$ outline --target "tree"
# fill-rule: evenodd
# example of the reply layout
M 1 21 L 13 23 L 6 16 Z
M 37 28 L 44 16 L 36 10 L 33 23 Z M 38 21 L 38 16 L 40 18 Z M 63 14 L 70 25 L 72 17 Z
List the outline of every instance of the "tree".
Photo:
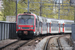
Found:
M 0 21 L 2 21 L 3 17 L 3 15 L 1 11 L 0 13 Z
M 53 18 L 58 19 L 58 4 L 56 4 L 54 0 L 29 0 L 29 12 L 32 12 L 36 14 L 36 15 L 40 15 L 40 8 L 41 10 L 42 13 L 41 13 L 43 17 Z M 74 15 L 74 9 L 72 6 L 71 8 L 69 2 L 71 1 L 69 0 L 63 0 L 63 4 L 60 4 L 60 19 L 66 19 L 73 20 L 74 18 L 73 19 Z M 16 13 L 15 9 L 15 5 L 16 5 L 14 1 L 10 0 L 3 0 L 3 6 L 4 8 L 2 12 L 4 16 L 4 21 L 5 19 L 5 17 L 8 16 L 12 16 L 16 15 L 15 11 Z M 17 8 L 18 12 L 17 10 L 18 14 L 20 13 L 27 12 L 28 4 L 28 0 L 19 0 L 18 5 L 18 10 Z M 68 4 L 66 4 L 67 2 Z M 41 5 L 41 9 L 40 7 Z M 33 4 L 33 2 L 34 2 L 34 3 Z M 54 3 L 55 3 L 55 4 L 54 5 Z M 65 3 L 65 4 L 64 5 L 64 3 Z
M 3 8 L 2 12 L 4 16 L 3 20 L 6 20 L 6 16 L 14 16 L 15 14 L 15 2 L 11 0 L 3 0 L 3 6 L 4 10 Z

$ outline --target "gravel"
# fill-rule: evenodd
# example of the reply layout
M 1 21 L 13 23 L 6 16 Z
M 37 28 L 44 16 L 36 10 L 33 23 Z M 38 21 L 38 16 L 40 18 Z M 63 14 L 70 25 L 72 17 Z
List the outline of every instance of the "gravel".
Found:
M 36 46 L 35 50 L 43 50 L 45 44 L 48 38 L 52 36 L 49 36 L 45 38 L 39 42 Z
M 35 50 L 35 46 L 24 46 L 26 47 L 22 47 L 18 50 Z
M 71 48 L 69 44 L 68 46 L 68 43 L 65 38 L 66 37 L 64 37 L 60 39 L 61 44 L 63 49 L 66 50 L 72 50 L 72 46 Z
M 58 46 L 57 39 L 59 37 L 54 37 L 56 38 L 52 38 L 49 42 L 48 46 L 48 50 L 58 50 Z
M 2 47 L 6 45 L 15 41 L 18 41 L 16 39 L 12 40 L 9 39 L 5 40 L 0 41 L 0 47 Z

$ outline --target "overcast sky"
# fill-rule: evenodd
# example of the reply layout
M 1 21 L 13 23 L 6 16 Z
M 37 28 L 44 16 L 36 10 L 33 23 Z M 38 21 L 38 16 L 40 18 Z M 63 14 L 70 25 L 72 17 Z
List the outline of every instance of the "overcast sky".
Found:
M 0 8 L 2 6 L 1 3 L 3 1 L 0 0 Z

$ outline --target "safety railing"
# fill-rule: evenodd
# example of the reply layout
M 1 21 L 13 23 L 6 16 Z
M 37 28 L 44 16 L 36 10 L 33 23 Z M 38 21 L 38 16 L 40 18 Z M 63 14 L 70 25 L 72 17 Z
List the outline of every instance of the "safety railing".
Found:
M 16 38 L 16 23 L 14 22 L 12 22 L 0 21 L 0 40 L 11 39 Z

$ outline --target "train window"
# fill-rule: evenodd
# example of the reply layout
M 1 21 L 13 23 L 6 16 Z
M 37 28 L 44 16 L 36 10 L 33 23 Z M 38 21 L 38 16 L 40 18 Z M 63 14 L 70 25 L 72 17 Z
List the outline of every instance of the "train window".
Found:
M 21 18 L 21 16 L 18 16 L 18 18 Z
M 50 23 L 49 22 L 47 26 L 50 27 Z
M 37 17 L 38 22 L 39 21 L 39 17 Z
M 65 22 L 65 24 L 73 24 L 73 22 Z
M 40 28 L 42 26 L 42 22 L 40 22 Z
M 48 30 L 47 29 L 47 24 L 46 23 L 42 23 L 43 32 L 44 31 Z
M 52 27 L 52 31 L 58 31 L 58 27 Z
M 37 26 L 37 18 L 36 20 L 36 28 Z
M 44 22 L 44 19 L 41 20 Z
M 52 23 L 58 23 L 58 21 L 52 21 Z
M 29 18 L 35 18 L 31 15 L 19 15 L 18 18 L 24 18 L 22 19 Z
M 40 27 L 40 23 L 39 21 L 39 25 Z
M 45 22 L 47 22 L 47 19 L 45 19 Z
M 66 27 L 65 30 L 67 31 L 71 31 L 71 27 Z
M 30 15 L 19 15 L 18 18 L 18 24 L 21 25 L 33 25 L 34 23 L 34 16 Z

